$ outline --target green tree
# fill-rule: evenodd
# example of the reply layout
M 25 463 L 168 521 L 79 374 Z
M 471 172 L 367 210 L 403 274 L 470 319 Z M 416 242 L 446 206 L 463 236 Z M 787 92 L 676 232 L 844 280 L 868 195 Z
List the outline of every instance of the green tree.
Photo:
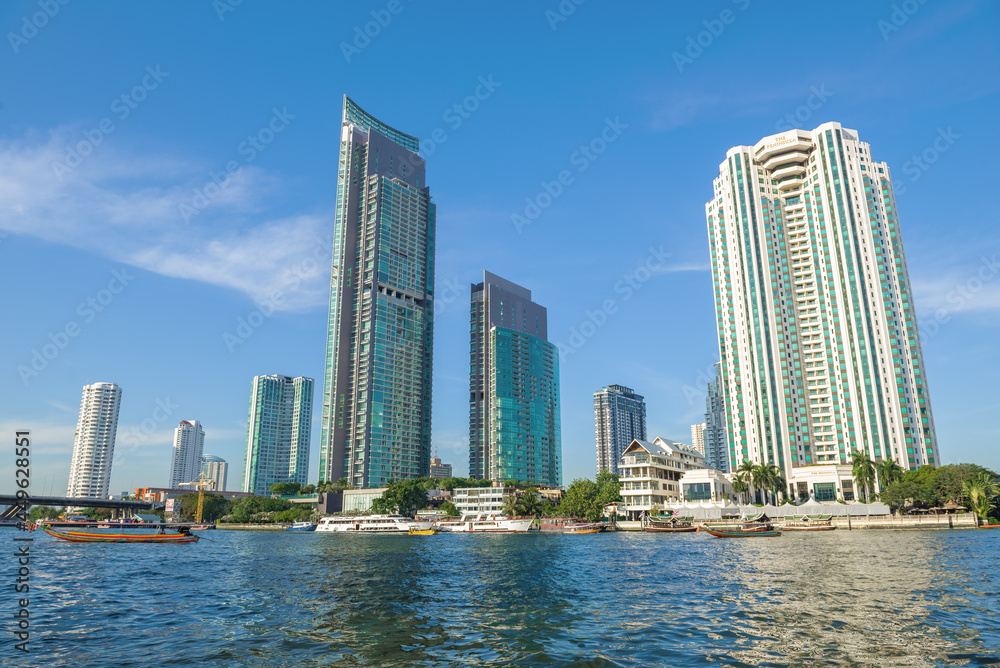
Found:
M 456 506 L 452 502 L 446 501 L 441 504 L 440 509 L 441 512 L 450 517 L 453 516 L 459 516 L 460 514 Z
M 292 508 L 277 512 L 274 517 L 274 521 L 278 523 L 290 523 L 308 520 L 311 516 L 313 512 L 312 508 L 304 504 L 292 504 Z
M 502 514 L 508 517 L 514 517 L 518 515 L 518 497 L 516 493 L 505 497 L 501 509 Z
M 573 481 L 569 487 L 557 512 L 562 515 L 585 518 L 593 522 L 599 521 L 603 517 L 604 507 L 608 504 L 621 500 L 619 479 L 617 475 L 608 471 L 603 471 L 597 475 L 597 482 L 586 479 L 578 479 Z
M 876 472 L 880 491 L 888 489 L 891 484 L 901 481 L 906 472 L 895 460 L 890 458 L 881 461 L 875 464 Z
M 967 480 L 963 483 L 963 490 L 967 507 L 985 522 L 1000 496 L 1000 487 L 995 478 L 986 473 L 979 473 L 974 477 Z
M 212 522 L 228 514 L 231 503 L 219 495 L 205 493 L 202 520 L 208 522 Z M 181 495 L 178 499 L 179 505 L 175 511 L 181 521 L 194 521 L 198 503 L 198 493 Z
M 62 512 L 58 509 L 46 506 L 34 506 L 31 510 L 28 516 L 28 520 L 36 521 L 42 519 L 54 519 L 59 517 Z
M 852 467 L 852 474 L 856 487 L 863 490 L 865 503 L 869 502 L 870 491 L 874 488 L 876 476 L 876 465 L 867 453 L 854 450 L 851 453 Z
M 737 470 L 737 474 L 743 474 L 743 480 L 747 487 L 747 493 L 751 502 L 756 502 L 756 496 L 757 478 L 755 474 L 758 468 L 753 463 L 748 460 L 744 460 Z
M 228 515 L 224 516 L 223 521 L 235 523 L 261 523 L 272 521 L 275 513 L 292 508 L 293 504 L 287 500 L 255 496 L 238 499 L 233 503 Z
M 302 495 L 311 495 L 316 493 L 316 485 L 311 484 L 307 484 L 300 489 L 299 492 Z
M 733 478 L 732 486 L 733 490 L 738 496 L 740 503 L 746 503 L 744 495 L 749 493 L 750 486 L 748 481 L 749 475 L 746 471 L 738 471 Z
M 516 507 L 517 515 L 522 516 L 538 517 L 542 515 L 544 509 L 541 498 L 536 487 L 527 487 L 517 500 Z
M 428 500 L 427 491 L 423 487 L 419 479 L 408 479 L 399 481 L 391 481 L 388 485 L 386 491 L 378 498 L 373 500 L 371 508 L 374 513 L 381 514 L 387 514 L 398 512 L 405 516 L 412 516 L 416 510 L 426 507 Z

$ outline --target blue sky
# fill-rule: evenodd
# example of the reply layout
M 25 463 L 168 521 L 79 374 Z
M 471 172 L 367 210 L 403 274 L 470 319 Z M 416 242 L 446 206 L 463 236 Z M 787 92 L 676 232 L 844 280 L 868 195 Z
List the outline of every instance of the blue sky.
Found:
M 630 386 L 647 398 L 649 435 L 689 441 L 689 424 L 702 418 L 705 380 L 718 356 L 704 208 L 727 149 L 782 130 L 839 121 L 859 134 L 893 170 L 905 247 L 915 293 L 943 462 L 974 461 L 1000 470 L 999 390 L 1000 267 L 997 200 L 987 195 L 999 178 L 1000 5 L 987 2 L 856 2 L 836 6 L 762 1 L 614 4 L 597 2 L 439 3 L 118 2 L 49 4 L 37 1 L 0 4 L 0 292 L 5 327 L 0 328 L 0 434 L 27 427 L 33 431 L 32 491 L 63 493 L 83 384 L 114 381 L 124 387 L 112 492 L 167 482 L 172 430 L 181 419 L 200 419 L 206 430 L 205 450 L 231 462 L 229 489 L 239 487 L 251 379 L 260 374 L 309 375 L 322 385 L 331 226 L 343 94 L 391 125 L 421 138 L 431 192 L 438 206 L 433 442 L 441 458 L 467 472 L 468 288 L 487 269 L 531 289 L 535 300 L 549 308 L 549 339 L 572 348 L 561 367 L 564 481 L 595 474 L 592 393 L 611 382 Z M 19 373 L 45 345 L 51 359 L 36 358 L 37 376 Z M 316 476 L 319 433 L 314 419 L 311 478 Z M 0 479 L 11 480 L 13 457 L 0 457 Z

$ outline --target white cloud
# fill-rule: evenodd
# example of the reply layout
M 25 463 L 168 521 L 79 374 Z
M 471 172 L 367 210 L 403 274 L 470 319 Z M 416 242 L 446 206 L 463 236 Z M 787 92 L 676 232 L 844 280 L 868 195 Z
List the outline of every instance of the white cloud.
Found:
M 114 150 L 110 145 L 99 146 L 74 169 L 64 174 L 59 166 L 66 163 L 66 148 L 83 136 L 71 128 L 58 128 L 42 139 L 33 134 L 19 141 L 0 140 L 0 162 L 6 166 L 0 175 L 0 229 L 76 247 L 147 271 L 239 290 L 257 301 L 270 301 L 276 290 L 282 295 L 275 305 L 280 310 L 303 310 L 323 304 L 328 296 L 331 240 L 326 215 L 304 214 L 280 218 L 269 217 L 263 209 L 264 196 L 280 190 L 281 180 L 261 169 L 244 165 L 223 188 L 216 188 L 207 175 L 213 169 L 167 156 L 133 155 Z M 193 206 L 197 192 L 216 194 L 199 209 Z M 186 221 L 182 204 L 190 207 Z
M 1000 266 L 997 259 L 997 253 L 983 256 L 960 267 L 953 267 L 943 271 L 933 278 L 912 280 L 916 302 L 921 313 L 931 315 L 943 310 L 949 313 L 974 312 L 993 312 L 1000 311 Z

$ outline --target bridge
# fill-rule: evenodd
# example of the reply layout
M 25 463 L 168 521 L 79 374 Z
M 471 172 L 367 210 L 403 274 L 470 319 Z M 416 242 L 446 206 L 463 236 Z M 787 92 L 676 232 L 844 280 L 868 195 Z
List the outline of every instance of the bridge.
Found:
M 119 511 L 130 511 L 149 510 L 163 506 L 163 504 L 150 501 L 120 500 L 114 500 L 98 498 L 75 498 L 48 496 L 39 496 L 31 495 L 27 500 L 29 509 L 34 506 L 97 508 L 108 508 L 113 510 L 113 516 L 117 516 Z M 0 495 L 0 508 L 7 506 L 5 510 L 0 514 L 0 520 L 9 520 L 19 516 L 21 500 L 14 495 Z

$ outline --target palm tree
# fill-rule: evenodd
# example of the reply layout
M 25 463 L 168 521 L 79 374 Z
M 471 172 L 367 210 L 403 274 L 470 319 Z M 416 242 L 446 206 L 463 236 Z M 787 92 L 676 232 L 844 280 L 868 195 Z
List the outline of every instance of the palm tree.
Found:
M 987 521 L 987 516 L 1000 493 L 1000 485 L 986 473 L 980 473 L 979 475 L 963 482 L 963 492 L 967 499 L 970 508 L 982 521 Z
M 515 493 L 505 497 L 502 507 L 502 514 L 508 517 L 514 517 L 518 515 L 518 495 Z
M 890 458 L 881 461 L 875 464 L 880 492 L 884 492 L 892 483 L 902 481 L 905 471 L 895 460 Z
M 755 497 L 757 481 L 756 475 L 756 466 L 748 460 L 744 460 L 744 461 L 737 470 L 738 473 L 743 474 L 744 478 L 751 501 L 752 502 Z
M 853 467 L 852 473 L 856 486 L 864 489 L 864 497 L 865 503 L 868 503 L 870 491 L 874 485 L 875 481 L 875 464 L 868 454 L 855 450 L 851 452 L 851 458 Z
M 735 474 L 732 483 L 732 488 L 735 493 L 739 495 L 740 502 L 743 503 L 744 499 L 743 495 L 749 491 L 748 476 L 745 472 L 740 471 Z
M 528 487 L 514 505 L 518 516 L 528 516 L 537 517 L 541 515 L 543 510 L 543 505 L 536 488 Z
M 782 470 L 772 462 L 763 466 L 764 479 L 766 480 L 766 486 L 772 494 L 772 503 L 777 506 L 778 488 L 784 490 L 788 484 Z

